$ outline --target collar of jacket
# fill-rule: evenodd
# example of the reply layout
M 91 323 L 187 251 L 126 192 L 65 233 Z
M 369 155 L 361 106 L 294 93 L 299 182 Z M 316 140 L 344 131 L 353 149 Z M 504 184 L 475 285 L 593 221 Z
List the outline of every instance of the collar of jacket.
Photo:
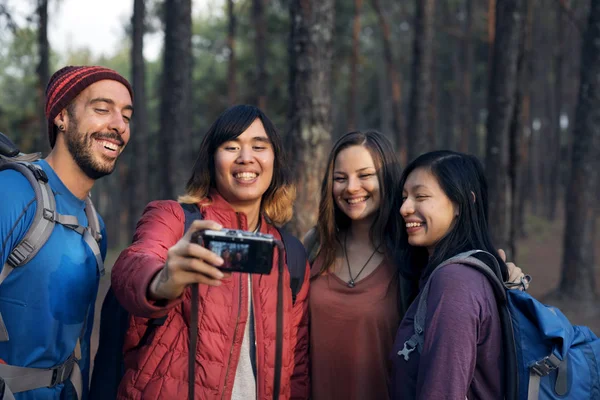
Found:
M 236 212 L 234 208 L 222 196 L 215 188 L 211 188 L 209 192 L 207 199 L 199 204 L 202 213 L 205 214 L 204 208 L 209 207 L 217 210 L 222 213 L 225 212 L 234 214 L 237 216 L 241 216 L 245 223 L 246 224 L 248 219 L 246 214 L 242 212 Z M 260 216 L 260 227 L 259 232 L 264 233 L 272 233 L 269 229 L 270 223 L 266 220 L 264 216 L 261 211 Z M 247 230 L 247 225 L 243 228 Z

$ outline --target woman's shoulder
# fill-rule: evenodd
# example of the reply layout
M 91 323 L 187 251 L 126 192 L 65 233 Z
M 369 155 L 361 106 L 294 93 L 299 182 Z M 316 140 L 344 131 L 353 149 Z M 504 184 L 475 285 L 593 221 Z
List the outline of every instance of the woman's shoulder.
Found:
M 455 293 L 459 295 L 463 295 L 468 292 L 471 297 L 481 297 L 494 296 L 493 290 L 491 284 L 485 275 L 474 268 L 470 266 L 458 263 L 454 263 L 445 266 L 433 272 L 431 276 L 430 291 L 442 291 L 448 293 Z

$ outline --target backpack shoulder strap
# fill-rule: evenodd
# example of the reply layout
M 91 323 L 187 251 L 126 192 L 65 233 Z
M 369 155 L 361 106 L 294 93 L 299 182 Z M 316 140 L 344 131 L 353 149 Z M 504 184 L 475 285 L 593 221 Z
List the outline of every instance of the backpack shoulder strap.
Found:
M 31 260 L 38 252 L 48 239 L 55 225 L 55 202 L 54 195 L 48 184 L 48 178 L 42 168 L 35 164 L 27 162 L 7 162 L 0 164 L 0 170 L 14 169 L 26 177 L 34 191 L 36 203 L 36 211 L 32 222 L 28 230 L 23 238 L 12 250 L 0 275 L 0 284 L 8 275 L 12 269 L 22 266 Z
M 320 243 L 318 231 L 316 226 L 309 230 L 306 234 L 303 239 L 304 246 L 307 254 L 309 264 L 312 266 L 320 249 Z
M 306 269 L 307 256 L 305 248 L 297 238 L 283 229 L 278 229 L 280 234 L 285 248 L 286 256 L 286 263 L 287 263 L 290 275 L 290 287 L 292 291 L 292 297 L 293 303 L 295 303 L 296 297 L 302 287 L 304 280 Z
M 414 328 L 414 334 L 404 343 L 404 347 L 398 354 L 409 360 L 409 354 L 416 349 L 420 353 L 422 350 L 424 339 L 425 321 L 427 309 L 427 299 L 430 286 L 433 277 L 439 270 L 448 265 L 457 264 L 461 264 L 466 265 L 477 270 L 486 276 L 491 284 L 498 302 L 506 303 L 506 294 L 504 285 L 499 276 L 501 276 L 500 268 L 497 261 L 494 256 L 487 252 L 479 250 L 475 250 L 459 254 L 446 260 L 436 267 L 430 275 L 419 296 L 418 302 L 413 324 Z M 488 265 L 474 256 L 476 254 L 483 254 L 488 255 L 493 264 L 492 268 Z
M 185 234 L 193 222 L 198 219 L 202 219 L 202 215 L 200 210 L 197 204 L 192 204 L 180 203 L 181 206 L 184 212 L 185 217 L 184 230 L 184 234 Z

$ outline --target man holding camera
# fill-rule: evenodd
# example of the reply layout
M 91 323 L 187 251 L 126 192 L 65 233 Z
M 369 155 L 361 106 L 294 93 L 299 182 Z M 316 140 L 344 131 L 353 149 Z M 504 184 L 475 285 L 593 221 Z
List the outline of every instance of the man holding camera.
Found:
M 93 311 L 106 248 L 104 225 L 98 218 L 88 196 L 96 180 L 111 173 L 130 136 L 129 122 L 133 112 L 131 87 L 128 81 L 115 71 L 100 66 L 69 66 L 59 70 L 51 77 L 46 90 L 46 113 L 51 151 L 46 159 L 27 164 L 27 170 L 8 169 L 0 172 L 0 187 L 4 189 L 0 199 L 0 260 L 2 289 L 0 293 L 0 376 L 4 382 L 4 398 L 26 399 L 65 399 L 80 398 L 86 395 L 90 361 L 89 343 L 93 320 Z M 40 221 L 44 223 L 47 240 L 41 242 Z M 44 204 L 38 204 L 36 192 L 45 192 Z M 32 181 L 28 171 L 34 171 Z
M 295 298 L 290 288 L 290 271 L 284 267 L 282 277 L 284 282 L 282 347 L 279 391 L 275 392 L 277 331 L 276 326 L 278 260 L 285 255 L 275 251 L 270 274 L 227 272 L 224 259 L 192 239 L 195 232 L 225 228 L 271 235 L 280 242 L 282 238 L 274 224 L 282 225 L 291 218 L 295 189 L 291 182 L 279 135 L 270 120 L 258 108 L 251 106 L 236 106 L 224 111 L 204 137 L 185 193 L 178 201 L 199 206 L 202 217 L 184 231 L 185 214 L 181 205 L 173 201 L 159 201 L 148 204 L 138 225 L 132 245 L 122 252 L 112 271 L 113 290 L 122 305 L 133 315 L 125 341 L 125 374 L 119 388 L 117 399 L 139 399 L 150 400 L 182 398 L 202 399 L 308 399 L 310 392 L 308 368 L 308 313 L 307 306 L 309 266 L 305 265 L 302 285 Z M 150 320 L 166 317 L 164 324 L 152 327 Z M 198 302 L 192 301 L 196 283 Z

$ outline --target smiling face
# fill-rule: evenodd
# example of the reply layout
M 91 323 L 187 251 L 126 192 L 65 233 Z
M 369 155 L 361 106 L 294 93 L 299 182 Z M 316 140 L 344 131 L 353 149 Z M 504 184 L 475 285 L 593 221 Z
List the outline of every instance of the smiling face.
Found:
M 80 93 L 69 107 L 61 112 L 55 119 L 56 124 L 65 128 L 63 134 L 56 140 L 63 141 L 74 160 L 81 170 L 90 178 L 95 180 L 112 172 L 119 156 L 128 142 L 130 137 L 129 123 L 133 112 L 132 100 L 128 90 L 123 84 L 112 80 L 103 80 L 90 85 Z
M 428 169 L 418 168 L 409 174 L 403 188 L 403 203 L 400 209 L 400 213 L 405 221 L 409 244 L 418 247 L 426 247 L 430 255 L 438 242 L 451 230 L 456 214 L 457 208 L 443 191 L 434 175 Z
M 355 145 L 346 148 L 340 151 L 337 156 L 334 163 L 333 180 L 333 194 L 335 202 L 341 211 L 354 221 L 363 220 L 374 217 L 380 205 L 380 187 L 376 168 L 372 157 L 367 148 L 361 145 Z
M 236 138 L 221 144 L 217 149 L 215 155 L 215 181 L 218 192 L 238 211 L 241 207 L 260 207 L 262 197 L 269 187 L 273 177 L 274 153 L 272 146 L 261 120 L 257 118 L 245 131 Z

